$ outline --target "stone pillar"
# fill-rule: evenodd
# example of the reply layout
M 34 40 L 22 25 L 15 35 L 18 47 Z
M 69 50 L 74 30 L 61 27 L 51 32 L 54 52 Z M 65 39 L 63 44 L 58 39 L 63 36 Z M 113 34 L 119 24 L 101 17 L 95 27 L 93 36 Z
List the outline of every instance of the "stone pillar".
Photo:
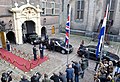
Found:
M 40 18 L 41 20 L 40 15 L 41 14 L 37 14 L 36 25 L 36 32 L 40 37 L 41 35 L 41 27 L 42 29 L 41 24 Z
M 15 16 L 14 17 L 15 30 L 16 43 L 19 44 L 23 44 L 22 35 L 22 29 L 20 19 L 18 16 L 19 14 L 18 13 L 14 13 Z
M 16 20 L 17 22 L 16 13 L 13 13 L 14 17 L 14 29 L 16 41 L 17 44 L 18 42 L 18 37 L 17 28 L 17 24 Z
M 18 22 L 19 21 L 18 23 L 17 21 L 18 25 L 17 29 L 18 37 L 18 44 L 23 44 L 22 31 L 22 21 L 21 23 L 19 18 Z
M 38 36 L 41 36 L 41 27 L 42 29 L 41 22 L 40 12 L 41 12 L 39 9 L 39 5 L 37 5 L 37 11 L 38 9 L 37 13 L 36 24 L 36 34 L 37 32 Z

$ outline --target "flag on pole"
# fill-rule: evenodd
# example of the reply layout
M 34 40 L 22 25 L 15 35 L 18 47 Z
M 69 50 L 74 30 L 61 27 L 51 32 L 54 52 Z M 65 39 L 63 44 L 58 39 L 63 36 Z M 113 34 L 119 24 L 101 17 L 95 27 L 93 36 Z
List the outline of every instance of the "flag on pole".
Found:
M 65 43 L 66 47 L 69 43 L 70 30 L 70 17 L 71 7 L 69 7 L 69 13 L 67 18 L 66 29 L 65 28 L 66 32 Z
M 98 37 L 98 43 L 96 49 L 97 47 L 96 51 L 96 55 L 97 59 L 99 54 L 100 54 L 102 47 L 103 46 L 105 45 L 103 45 L 104 41 L 105 34 L 106 26 L 107 19 L 108 11 L 108 4 L 107 6 L 106 13 L 105 14 L 102 26 Z

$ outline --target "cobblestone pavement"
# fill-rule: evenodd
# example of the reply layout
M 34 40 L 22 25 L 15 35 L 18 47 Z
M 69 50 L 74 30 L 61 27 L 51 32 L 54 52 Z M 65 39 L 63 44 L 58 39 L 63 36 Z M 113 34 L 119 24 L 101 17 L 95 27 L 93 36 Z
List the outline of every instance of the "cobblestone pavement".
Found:
M 8 70 L 12 70 L 13 72 L 13 78 L 14 78 L 12 82 L 18 82 L 20 79 L 22 75 L 26 75 L 28 78 L 29 80 L 31 76 L 36 72 L 40 72 L 42 74 L 46 73 L 50 76 L 51 76 L 53 72 L 58 73 L 60 71 L 62 71 L 64 74 L 65 72 L 67 61 L 67 55 L 64 55 L 58 52 L 54 52 L 46 50 L 45 49 L 45 53 L 44 54 L 49 57 L 49 60 L 41 64 L 33 69 L 29 72 L 28 73 L 24 73 L 24 72 L 16 68 L 8 63 L 1 59 L 0 62 L 0 67 L 1 67 L 0 71 L 0 75 L 4 72 Z M 92 39 L 88 38 L 89 37 L 84 37 L 76 35 L 71 35 L 70 38 L 70 43 L 72 44 L 74 49 L 72 53 L 68 55 L 68 60 L 69 58 L 68 62 L 71 63 L 72 59 L 74 61 L 80 61 L 81 59 L 81 58 L 77 56 L 76 52 L 78 48 L 81 41 L 81 40 L 85 40 L 85 45 L 90 45 L 88 44 L 96 45 L 97 42 L 92 42 Z M 25 53 L 24 54 L 24 55 L 22 56 L 20 57 L 22 57 L 29 60 L 29 59 L 33 59 L 32 50 L 33 45 L 28 44 L 16 45 L 12 44 L 12 48 L 16 48 L 18 50 Z M 85 72 L 85 76 L 83 79 L 79 79 L 82 81 L 80 82 L 93 82 L 93 74 L 95 73 L 93 69 L 94 69 L 95 65 L 95 61 L 91 60 L 89 60 L 89 66 L 87 70 Z M 112 41 L 110 46 L 105 46 L 105 49 L 117 54 L 120 55 L 119 49 L 120 45 L 119 43 L 114 43 Z M 65 35 L 63 34 L 58 34 L 54 35 L 51 35 L 50 38 L 52 37 L 56 37 L 64 40 Z M 25 54 L 26 54 L 28 55 L 24 56 Z M 16 55 L 21 55 L 19 54 L 18 54 Z M 39 52 L 38 55 L 39 57 Z M 4 63 L 6 64 L 3 64 Z

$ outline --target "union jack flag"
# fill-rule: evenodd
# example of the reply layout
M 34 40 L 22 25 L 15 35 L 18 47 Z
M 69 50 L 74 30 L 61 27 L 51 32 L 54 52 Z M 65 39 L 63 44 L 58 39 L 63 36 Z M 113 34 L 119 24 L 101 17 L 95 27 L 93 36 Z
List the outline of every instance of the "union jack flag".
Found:
M 69 39 L 70 31 L 70 18 L 71 6 L 69 9 L 69 14 L 67 18 L 66 28 L 66 32 L 65 43 L 66 47 L 69 43 Z

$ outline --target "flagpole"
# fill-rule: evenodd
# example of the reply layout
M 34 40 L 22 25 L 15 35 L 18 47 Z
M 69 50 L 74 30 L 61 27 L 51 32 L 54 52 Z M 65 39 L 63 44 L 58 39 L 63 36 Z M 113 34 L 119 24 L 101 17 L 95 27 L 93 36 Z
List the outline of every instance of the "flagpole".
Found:
M 106 26 L 105 27 L 103 39 L 102 46 L 100 54 L 100 63 L 102 61 L 102 57 L 104 53 L 103 52 L 104 48 L 104 44 L 105 40 L 104 41 L 105 38 Z M 104 19 L 103 23 L 107 23 L 107 18 L 109 13 L 108 14 L 109 10 L 109 5 L 107 3 L 107 9 L 105 15 L 106 18 Z M 105 20 L 106 22 L 104 22 Z
M 70 37 L 70 23 L 71 19 L 70 21 L 71 15 L 71 4 L 69 4 L 69 34 L 68 38 L 69 36 L 68 44 L 68 48 L 67 61 L 67 65 L 70 63 L 68 62 L 69 60 L 69 49 Z

